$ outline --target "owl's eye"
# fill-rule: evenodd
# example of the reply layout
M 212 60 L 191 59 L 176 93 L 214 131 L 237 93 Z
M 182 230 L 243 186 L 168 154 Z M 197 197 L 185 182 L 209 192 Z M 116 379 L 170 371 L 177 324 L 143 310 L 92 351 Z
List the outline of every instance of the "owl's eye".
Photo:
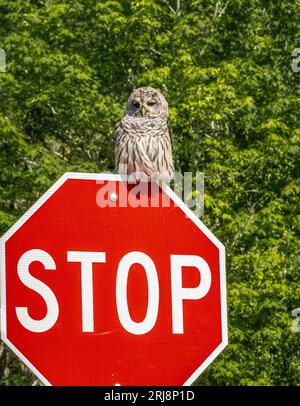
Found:
M 135 108 L 139 108 L 140 107 L 140 103 L 138 102 L 134 102 L 134 104 L 133 104 Z
M 149 101 L 148 100 L 147 105 L 151 107 L 155 105 L 155 102 L 153 101 Z

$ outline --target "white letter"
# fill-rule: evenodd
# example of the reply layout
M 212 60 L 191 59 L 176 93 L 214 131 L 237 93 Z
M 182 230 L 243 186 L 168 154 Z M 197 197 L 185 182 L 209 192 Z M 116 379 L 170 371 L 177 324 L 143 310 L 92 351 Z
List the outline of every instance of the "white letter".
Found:
M 300 308 L 297 308 L 292 310 L 292 315 L 294 318 L 294 320 L 292 322 L 292 331 L 295 332 L 300 332 Z
M 67 258 L 68 262 L 81 262 L 81 279 L 82 301 L 82 332 L 94 332 L 94 319 L 93 296 L 93 263 L 105 263 L 106 259 L 105 252 L 91 252 L 71 251 L 67 251 Z
M 292 67 L 293 72 L 298 73 L 300 70 L 300 48 L 295 48 L 292 52 L 292 56 L 295 57 L 293 60 L 291 65 Z
M 0 72 L 6 72 L 6 55 L 5 50 L 0 48 Z
M 45 302 L 47 307 L 47 312 L 44 318 L 39 320 L 32 319 L 29 315 L 27 307 L 16 307 L 16 311 L 17 317 L 22 325 L 29 331 L 38 333 L 47 331 L 53 327 L 57 320 L 59 313 L 59 308 L 57 300 L 52 290 L 47 285 L 31 275 L 29 272 L 29 267 L 32 262 L 37 261 L 42 263 L 47 270 L 55 270 L 56 268 L 53 258 L 45 251 L 37 249 L 32 249 L 23 254 L 19 260 L 17 265 L 18 275 L 21 281 L 25 286 L 41 295 Z
M 138 184 L 131 189 L 130 190 L 128 194 L 128 200 L 129 206 L 134 208 L 139 207 L 148 207 L 148 199 L 149 195 L 148 190 L 148 182 L 139 182 Z
M 183 299 L 202 299 L 208 292 L 211 285 L 211 274 L 210 269 L 206 261 L 201 257 L 193 255 L 171 255 L 171 274 L 172 296 L 172 310 L 173 332 L 175 334 L 184 334 L 183 323 Z M 198 268 L 201 278 L 199 285 L 194 288 L 182 288 L 182 267 L 188 267 L 186 266 Z
M 130 252 L 123 257 L 120 262 L 118 267 L 116 285 L 116 302 L 119 319 L 124 329 L 133 334 L 139 335 L 147 333 L 152 329 L 156 322 L 159 303 L 159 284 L 155 265 L 151 258 L 142 252 Z M 140 264 L 143 266 L 146 273 L 148 286 L 148 304 L 146 316 L 142 322 L 135 322 L 131 319 L 128 307 L 127 296 L 127 283 L 130 267 L 136 263 Z
M 96 195 L 96 203 L 100 208 L 111 207 L 117 207 L 116 199 L 115 201 L 111 199 L 110 198 L 111 195 L 116 194 L 116 182 L 114 182 L 108 181 L 110 182 L 102 181 L 96 181 L 97 184 L 103 184 L 97 192 Z

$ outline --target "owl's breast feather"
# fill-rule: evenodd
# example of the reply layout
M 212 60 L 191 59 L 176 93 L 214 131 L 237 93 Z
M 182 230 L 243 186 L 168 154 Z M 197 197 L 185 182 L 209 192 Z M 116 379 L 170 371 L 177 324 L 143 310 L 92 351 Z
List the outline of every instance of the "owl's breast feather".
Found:
M 155 119 L 150 119 L 139 117 L 125 116 L 121 122 L 123 129 L 128 135 L 132 137 L 143 136 L 147 135 L 153 137 L 155 137 L 164 134 L 167 130 L 167 121 L 161 118 Z

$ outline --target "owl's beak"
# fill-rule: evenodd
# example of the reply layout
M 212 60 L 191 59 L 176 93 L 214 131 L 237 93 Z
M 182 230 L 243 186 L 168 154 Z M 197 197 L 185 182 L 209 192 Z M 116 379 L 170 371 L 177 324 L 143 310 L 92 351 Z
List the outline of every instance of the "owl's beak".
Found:
M 146 109 L 143 105 L 141 108 L 141 115 L 144 116 L 146 112 Z

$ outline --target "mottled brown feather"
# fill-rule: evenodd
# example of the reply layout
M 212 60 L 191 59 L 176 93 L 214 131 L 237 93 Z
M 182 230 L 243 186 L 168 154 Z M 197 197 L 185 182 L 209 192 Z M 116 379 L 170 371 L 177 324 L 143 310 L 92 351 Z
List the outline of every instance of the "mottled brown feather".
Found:
M 121 121 L 116 125 L 115 134 L 115 149 L 116 171 L 121 174 L 134 175 L 134 179 L 153 180 L 161 180 L 168 183 L 171 179 L 174 171 L 171 142 L 167 123 L 168 115 L 168 106 L 164 97 L 154 89 L 150 88 L 141 88 L 136 90 L 130 95 L 125 115 Z M 145 106 L 147 110 L 145 116 L 141 116 L 141 106 Z M 134 107 L 133 103 L 140 103 L 140 110 Z M 153 107 L 148 106 L 148 101 L 156 103 Z

